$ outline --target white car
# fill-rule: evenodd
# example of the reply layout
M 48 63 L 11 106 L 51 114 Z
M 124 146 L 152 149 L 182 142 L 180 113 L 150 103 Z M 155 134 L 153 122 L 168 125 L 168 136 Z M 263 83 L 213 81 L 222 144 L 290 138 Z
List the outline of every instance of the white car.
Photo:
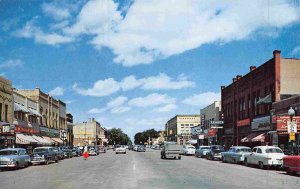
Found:
M 190 145 L 184 145 L 182 151 L 183 154 L 186 155 L 195 155 L 195 150 L 196 150 L 194 146 Z
M 195 155 L 197 157 L 206 157 L 206 155 L 210 150 L 210 146 L 200 146 L 197 150 L 196 148 Z
M 283 152 L 280 148 L 273 146 L 257 146 L 252 149 L 252 153 L 248 154 L 245 154 L 244 160 L 244 164 L 247 166 L 251 165 L 250 164 L 259 166 L 259 168 L 264 169 L 271 167 L 269 166 L 278 167 L 282 167 L 283 163 L 283 157 L 285 156 Z
M 126 148 L 123 146 L 117 146 L 115 149 L 115 153 L 117 154 L 121 153 L 126 154 Z

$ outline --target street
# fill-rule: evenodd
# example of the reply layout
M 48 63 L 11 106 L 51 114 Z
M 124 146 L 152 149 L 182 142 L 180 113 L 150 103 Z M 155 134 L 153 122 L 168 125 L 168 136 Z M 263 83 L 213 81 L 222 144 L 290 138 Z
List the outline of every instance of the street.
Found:
M 291 189 L 300 187 L 300 177 L 286 175 L 284 171 L 268 170 L 261 170 L 257 168 L 250 167 L 246 167 L 242 165 L 226 164 L 219 161 L 211 161 L 191 156 L 183 156 L 181 160 L 164 160 L 160 159 L 160 150 L 147 149 L 146 153 L 141 152 L 127 151 L 127 154 L 120 154 L 116 155 L 113 150 L 108 150 L 107 153 L 96 156 L 89 157 L 86 161 L 81 157 L 69 159 L 47 165 L 37 165 L 15 171 L 6 171 L 0 172 L 0 189 L 47 189 L 53 188 L 62 189 L 74 188 L 78 189 L 99 188 L 163 188 L 214 188 L 262 188 L 266 189 L 283 188 L 287 188 Z

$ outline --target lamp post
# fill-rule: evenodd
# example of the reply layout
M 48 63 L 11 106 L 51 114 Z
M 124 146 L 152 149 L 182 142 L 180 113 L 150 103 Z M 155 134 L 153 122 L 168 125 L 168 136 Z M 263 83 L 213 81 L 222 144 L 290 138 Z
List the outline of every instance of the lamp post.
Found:
M 295 115 L 295 111 L 291 106 L 289 110 L 288 109 L 288 114 L 290 117 L 290 121 L 288 127 L 289 127 L 288 131 L 289 129 L 289 141 L 291 142 L 292 146 L 292 151 L 294 155 L 294 138 L 290 137 L 293 136 L 295 136 L 294 130 L 293 126 L 294 128 L 293 118 Z

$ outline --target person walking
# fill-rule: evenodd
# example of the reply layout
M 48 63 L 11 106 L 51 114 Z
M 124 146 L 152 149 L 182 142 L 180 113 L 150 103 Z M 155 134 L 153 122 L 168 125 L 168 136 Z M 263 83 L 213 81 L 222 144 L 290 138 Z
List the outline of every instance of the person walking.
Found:
M 84 160 L 87 160 L 89 156 L 87 146 L 86 147 L 85 145 L 83 154 Z

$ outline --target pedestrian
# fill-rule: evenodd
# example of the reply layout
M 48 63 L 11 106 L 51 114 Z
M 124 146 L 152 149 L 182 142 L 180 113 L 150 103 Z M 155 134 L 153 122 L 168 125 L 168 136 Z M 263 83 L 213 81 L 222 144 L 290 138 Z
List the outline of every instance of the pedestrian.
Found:
M 85 145 L 83 154 L 84 160 L 87 160 L 89 156 L 88 151 L 87 145 L 86 147 Z

